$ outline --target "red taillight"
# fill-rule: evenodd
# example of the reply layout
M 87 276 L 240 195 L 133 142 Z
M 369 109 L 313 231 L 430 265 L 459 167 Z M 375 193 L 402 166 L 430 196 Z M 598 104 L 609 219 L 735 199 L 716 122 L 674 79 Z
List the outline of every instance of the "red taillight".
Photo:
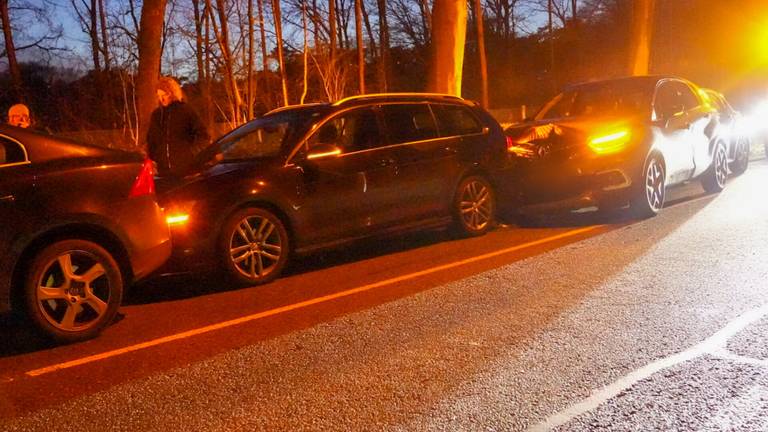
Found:
M 143 164 L 142 168 L 133 185 L 130 192 L 129 197 L 134 197 L 151 194 L 155 192 L 154 172 L 152 160 L 146 159 Z
M 506 142 L 507 150 L 511 152 L 513 147 L 515 147 L 516 144 L 512 137 L 507 135 L 506 138 Z

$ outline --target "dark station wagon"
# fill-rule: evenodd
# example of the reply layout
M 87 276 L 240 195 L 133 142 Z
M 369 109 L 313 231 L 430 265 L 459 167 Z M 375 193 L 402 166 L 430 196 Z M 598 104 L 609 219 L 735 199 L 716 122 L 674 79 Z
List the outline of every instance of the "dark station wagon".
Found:
M 158 179 L 159 198 L 171 222 L 175 269 L 215 264 L 242 283 L 255 284 L 267 282 L 278 276 L 291 255 L 329 247 L 370 236 L 451 225 L 466 235 L 482 235 L 493 225 L 507 161 L 506 141 L 499 123 L 475 103 L 453 96 L 429 94 L 389 94 L 352 97 L 335 103 L 294 106 L 275 110 L 230 132 L 201 154 L 198 167 L 183 179 Z

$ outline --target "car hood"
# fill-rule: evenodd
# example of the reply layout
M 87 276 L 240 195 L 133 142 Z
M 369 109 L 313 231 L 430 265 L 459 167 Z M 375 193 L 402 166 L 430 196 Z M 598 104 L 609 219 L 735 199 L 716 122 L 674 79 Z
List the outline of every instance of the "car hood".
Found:
M 583 148 L 590 138 L 611 133 L 617 130 L 626 129 L 636 129 L 642 121 L 636 117 L 585 117 L 541 120 L 527 122 L 509 126 L 504 133 L 509 137 L 513 143 L 529 146 L 539 156 L 552 151 L 562 151 L 568 149 Z
M 215 188 L 216 180 L 231 177 L 237 177 L 243 175 L 244 172 L 255 173 L 265 170 L 275 162 L 271 159 L 264 159 L 262 160 L 251 160 L 239 162 L 225 162 L 206 167 L 181 178 L 177 177 L 156 177 L 155 180 L 157 193 L 161 196 L 174 195 L 200 189 Z

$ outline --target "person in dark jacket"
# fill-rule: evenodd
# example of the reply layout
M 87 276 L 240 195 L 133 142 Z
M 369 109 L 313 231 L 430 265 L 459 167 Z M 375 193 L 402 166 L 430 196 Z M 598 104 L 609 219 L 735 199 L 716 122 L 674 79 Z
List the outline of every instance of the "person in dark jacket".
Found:
M 156 163 L 159 176 L 184 176 L 192 166 L 195 155 L 210 143 L 210 137 L 206 128 L 192 108 L 183 101 L 183 94 L 180 86 L 176 80 L 170 77 L 161 77 L 158 82 L 157 89 L 157 94 L 160 105 L 152 114 L 147 137 L 149 157 Z

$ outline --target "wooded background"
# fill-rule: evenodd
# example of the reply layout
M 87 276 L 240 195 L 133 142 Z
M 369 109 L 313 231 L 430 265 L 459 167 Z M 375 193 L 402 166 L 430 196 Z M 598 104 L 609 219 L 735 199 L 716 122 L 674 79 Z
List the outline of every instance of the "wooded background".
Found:
M 208 125 L 223 123 L 233 127 L 280 105 L 328 101 L 363 92 L 426 91 L 434 37 L 455 30 L 433 17 L 434 0 L 0 0 L 0 15 L 5 45 L 0 60 L 6 64 L 0 76 L 0 111 L 21 100 L 31 107 L 37 124 L 51 131 L 120 130 L 137 146 L 143 145 L 138 119 L 155 104 L 153 81 L 145 79 L 158 71 L 178 78 L 190 102 Z M 517 112 L 522 104 L 534 109 L 566 83 L 633 74 L 637 44 L 632 35 L 641 3 L 653 4 L 649 58 L 650 72 L 678 74 L 708 86 L 735 93 L 747 82 L 762 82 L 768 63 L 768 39 L 765 47 L 755 46 L 755 39 L 768 38 L 768 6 L 757 0 L 469 0 L 466 4 L 466 36 L 460 85 L 462 96 L 483 101 L 483 82 L 489 87 L 487 107 Z M 63 43 L 64 24 L 77 22 L 81 45 Z M 139 62 L 156 54 L 159 62 Z

